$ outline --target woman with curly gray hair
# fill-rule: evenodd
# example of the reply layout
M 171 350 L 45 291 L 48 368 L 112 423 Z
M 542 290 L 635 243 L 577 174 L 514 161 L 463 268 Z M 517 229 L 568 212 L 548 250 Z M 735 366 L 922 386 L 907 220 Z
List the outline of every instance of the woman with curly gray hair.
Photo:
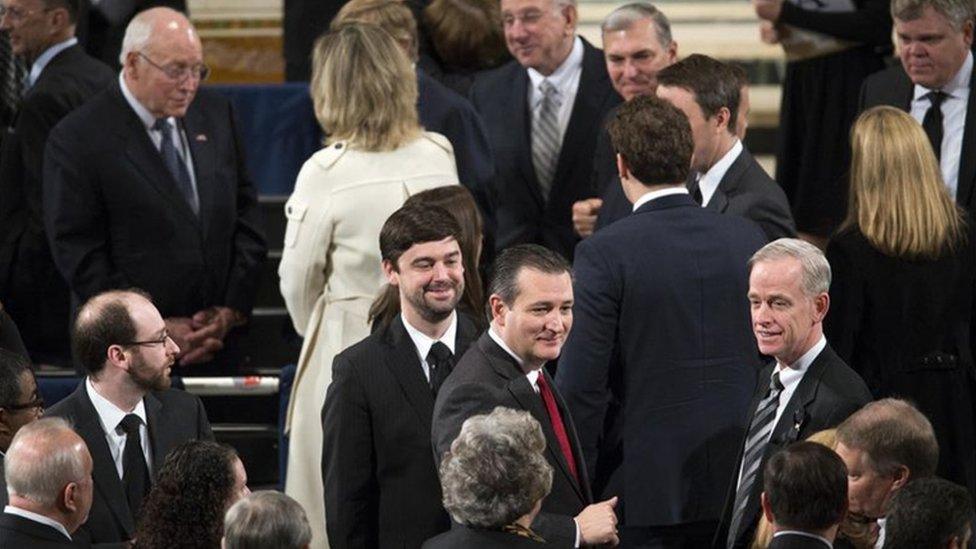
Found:
M 497 406 L 491 414 L 474 416 L 465 421 L 458 436 L 444 456 L 440 469 L 444 506 L 455 522 L 462 526 L 427 541 L 423 549 L 463 548 L 482 549 L 543 546 L 546 542 L 529 528 L 540 509 L 542 500 L 551 490 L 552 470 L 543 454 L 546 443 L 540 424 L 527 412 Z

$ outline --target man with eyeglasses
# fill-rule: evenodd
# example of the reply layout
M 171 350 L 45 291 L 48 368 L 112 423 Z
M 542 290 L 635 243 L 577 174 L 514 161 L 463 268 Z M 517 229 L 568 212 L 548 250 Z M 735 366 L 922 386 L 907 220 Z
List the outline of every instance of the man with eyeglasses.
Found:
M 30 365 L 22 356 L 0 348 L 0 509 L 8 503 L 8 497 L 4 475 L 4 458 L 13 438 L 21 427 L 43 416 L 44 402 L 39 395 L 36 381 Z
M 110 67 L 86 55 L 75 36 L 80 0 L 0 0 L 0 30 L 8 36 L 12 52 L 29 71 L 18 85 L 20 93 L 16 116 L 2 139 L 3 147 L 0 153 L 0 258 L 0 299 L 18 326 L 33 361 L 66 365 L 71 362 L 67 328 L 69 324 L 69 297 L 68 288 L 53 262 L 44 229 L 42 207 L 42 175 L 44 146 L 50 131 L 61 119 L 95 94 L 111 85 L 113 77 Z
M 45 222 L 56 263 L 78 304 L 107 289 L 137 286 L 151 292 L 165 320 L 167 330 L 180 349 L 179 365 L 210 363 L 214 370 L 235 370 L 240 362 L 232 328 L 244 324 L 251 309 L 266 248 L 254 187 L 248 176 L 229 101 L 213 93 L 197 89 L 210 70 L 203 63 L 201 41 L 186 16 L 169 8 L 155 8 L 139 13 L 128 26 L 121 56 L 123 66 L 118 83 L 66 118 L 51 134 L 45 154 L 44 185 Z
M 72 538 L 95 545 L 121 543 L 132 539 L 143 499 L 151 487 L 153 475 L 171 449 L 187 440 L 214 439 L 200 398 L 170 387 L 170 373 L 180 349 L 168 333 L 166 323 L 148 296 L 140 290 L 112 290 L 93 297 L 80 308 L 72 333 L 72 344 L 76 357 L 87 373 L 87 377 L 72 394 L 52 407 L 47 413 L 70 420 L 91 451 L 94 462 L 95 495 L 88 521 L 75 532 Z

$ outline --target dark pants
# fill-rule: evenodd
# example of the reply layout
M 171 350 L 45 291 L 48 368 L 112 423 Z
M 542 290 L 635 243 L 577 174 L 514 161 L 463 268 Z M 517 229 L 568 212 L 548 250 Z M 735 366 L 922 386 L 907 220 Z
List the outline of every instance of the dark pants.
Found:
M 697 549 L 710 547 L 718 525 L 718 521 L 705 521 L 664 526 L 646 527 L 621 527 L 619 531 L 620 547 L 624 549 Z

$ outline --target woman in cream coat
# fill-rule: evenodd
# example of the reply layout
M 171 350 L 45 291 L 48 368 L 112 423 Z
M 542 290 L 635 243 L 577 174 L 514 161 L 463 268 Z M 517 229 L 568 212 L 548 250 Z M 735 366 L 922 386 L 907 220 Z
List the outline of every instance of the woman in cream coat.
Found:
M 313 548 L 327 547 L 321 473 L 322 430 L 320 416 L 330 379 L 333 356 L 370 334 L 367 318 L 370 305 L 384 283 L 378 240 L 382 224 L 410 195 L 427 189 L 458 183 L 452 145 L 441 135 L 422 131 L 416 113 L 417 90 L 414 72 L 405 55 L 389 35 L 371 24 L 341 27 L 319 40 L 314 50 L 312 92 L 317 117 L 330 140 L 304 164 L 285 209 L 288 223 L 279 271 L 281 292 L 296 330 L 304 337 L 286 422 L 290 438 L 286 492 L 303 505 L 313 529 Z

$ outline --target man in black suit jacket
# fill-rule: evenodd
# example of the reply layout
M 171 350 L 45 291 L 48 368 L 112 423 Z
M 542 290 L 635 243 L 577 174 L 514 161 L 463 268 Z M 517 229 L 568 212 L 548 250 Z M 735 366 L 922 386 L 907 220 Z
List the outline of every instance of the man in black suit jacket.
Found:
M 385 223 L 379 236 L 384 271 L 391 286 L 398 289 L 400 313 L 365 339 L 335 356 L 333 374 L 322 412 L 323 438 L 322 467 L 329 546 L 335 549 L 350 547 L 418 547 L 427 539 L 449 529 L 451 523 L 442 505 L 438 468 L 429 447 L 435 395 L 458 357 L 477 336 L 473 322 L 455 311 L 464 290 L 462 258 L 458 242 L 462 231 L 452 215 L 438 206 L 417 206 L 398 209 Z
M 830 549 L 847 511 L 847 470 L 842 459 L 831 449 L 818 443 L 802 441 L 791 445 L 775 453 L 768 461 L 764 469 L 764 489 L 762 495 L 762 511 L 772 527 L 773 536 L 768 548 L 773 549 Z
M 680 110 L 660 99 L 642 95 L 623 104 L 609 125 L 623 188 L 635 207 L 634 214 L 594 234 L 578 246 L 575 264 L 576 326 L 560 359 L 557 382 L 579 427 L 581 442 L 596 493 L 621 495 L 621 541 L 626 547 L 707 546 L 713 533 L 734 458 L 732 447 L 744 431 L 742 423 L 758 366 L 755 343 L 750 334 L 746 304 L 746 260 L 765 240 L 755 224 L 734 216 L 722 216 L 695 205 L 684 186 L 693 148 L 691 128 Z
M 133 539 L 140 504 L 170 449 L 189 440 L 214 439 L 200 398 L 170 387 L 170 372 L 179 351 L 160 313 L 142 292 L 114 290 L 97 295 L 80 308 L 72 335 L 72 346 L 88 376 L 72 394 L 49 409 L 47 415 L 69 419 L 86 443 L 94 461 L 94 499 L 88 519 L 79 529 L 75 537 L 93 544 L 118 544 Z
M 571 415 L 545 368 L 545 363 L 556 359 L 572 326 L 573 291 L 569 264 L 558 254 L 539 245 L 516 245 L 502 252 L 497 259 L 489 288 L 490 328 L 465 354 L 439 392 L 435 405 L 432 435 L 436 461 L 440 461 L 460 431 L 465 420 L 474 415 L 490 413 L 497 405 L 527 411 L 541 424 L 546 440 L 546 457 L 553 470 L 552 490 L 542 503 L 541 512 L 532 523 L 532 529 L 558 547 L 571 547 L 617 542 L 615 513 L 616 497 L 593 505 L 585 463 Z
M 109 67 L 85 54 L 74 36 L 79 0 L 60 2 L 38 2 L 45 10 L 25 9 L 22 17 L 7 17 L 0 21 L 0 28 L 11 35 L 14 53 L 31 67 L 25 94 L 19 105 L 17 117 L 4 139 L 0 157 L 0 260 L 0 298 L 18 325 L 22 336 L 35 361 L 70 364 L 68 337 L 70 299 L 67 286 L 54 264 L 44 231 L 42 208 L 41 178 L 44 146 L 49 132 L 63 117 L 112 83 L 114 75 Z
M 484 120 L 495 161 L 496 173 L 493 194 L 496 198 L 497 250 L 519 243 L 538 243 L 571 258 L 577 239 L 572 224 L 572 206 L 576 201 L 596 195 L 599 191 L 590 188 L 593 156 L 599 125 L 608 111 L 622 100 L 612 89 L 601 52 L 576 35 L 577 13 L 574 0 L 504 0 L 501 5 L 506 43 L 515 60 L 477 77 L 471 91 L 471 101 Z M 549 96 L 542 90 L 552 87 Z
M 954 0 L 948 3 L 938 3 L 922 0 L 899 12 L 893 7 L 894 29 L 902 63 L 867 77 L 861 89 L 860 105 L 861 111 L 880 105 L 894 106 L 911 114 L 925 129 L 936 150 L 945 183 L 956 203 L 971 213 L 976 212 L 976 94 L 971 93 L 975 70 L 972 51 L 974 24 L 969 3 L 963 0 Z M 940 36 L 937 44 L 930 43 L 930 36 Z M 934 92 L 942 92 L 933 105 Z
M 137 36 L 140 28 L 150 27 L 146 43 L 130 42 L 119 85 L 103 92 L 65 118 L 50 134 L 44 158 L 44 218 L 54 258 L 77 303 L 109 288 L 139 287 L 151 293 L 166 320 L 169 333 L 183 350 L 181 364 L 205 362 L 221 349 L 229 330 L 244 322 L 251 309 L 266 248 L 259 220 L 255 190 L 246 172 L 229 102 L 218 95 L 196 90 L 206 73 L 199 39 L 189 21 L 181 14 L 163 7 L 140 13 L 128 27 Z
M 863 380 L 837 356 L 824 337 L 822 323 L 829 307 L 830 267 L 822 252 L 813 245 L 797 239 L 780 239 L 765 246 L 750 259 L 749 299 L 755 336 L 761 353 L 776 359 L 760 372 L 753 401 L 748 415 L 750 428 L 748 440 L 743 440 L 728 491 L 723 519 L 715 541 L 717 547 L 749 547 L 759 518 L 763 468 L 769 457 L 779 448 L 825 429 L 834 427 L 873 398 Z M 760 428 L 760 417 L 774 415 Z
M 10 501 L 0 518 L 0 549 L 49 549 L 88 546 L 82 541 L 74 545 L 72 535 L 86 518 L 92 503 L 93 487 L 92 475 L 93 461 L 85 443 L 72 429 L 69 423 L 59 418 L 45 418 L 23 428 L 14 439 L 6 455 L 8 470 Z

